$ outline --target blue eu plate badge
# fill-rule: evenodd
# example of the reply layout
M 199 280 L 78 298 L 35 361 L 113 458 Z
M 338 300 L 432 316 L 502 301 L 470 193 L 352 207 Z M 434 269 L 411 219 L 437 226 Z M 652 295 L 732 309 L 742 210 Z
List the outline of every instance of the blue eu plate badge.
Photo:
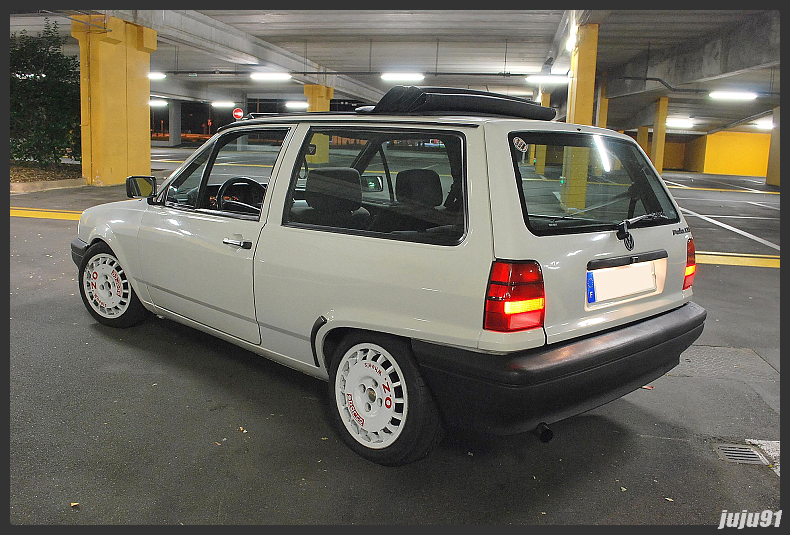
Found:
M 588 304 L 594 303 L 596 299 L 595 292 L 595 287 L 593 273 L 588 271 L 587 276 L 587 300 Z

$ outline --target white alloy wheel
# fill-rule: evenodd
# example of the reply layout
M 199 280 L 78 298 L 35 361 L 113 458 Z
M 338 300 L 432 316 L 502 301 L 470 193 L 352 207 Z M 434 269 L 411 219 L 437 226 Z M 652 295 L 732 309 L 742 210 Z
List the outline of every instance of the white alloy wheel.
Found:
M 366 342 L 355 345 L 348 349 L 340 360 L 335 381 L 335 401 L 342 421 L 351 436 L 363 446 L 373 449 L 383 449 L 394 443 L 401 434 L 408 416 L 409 399 L 403 372 L 397 362 L 387 350 L 376 344 Z
M 131 290 L 129 282 L 117 259 L 112 254 L 100 253 L 92 257 L 85 266 L 82 283 L 85 295 L 89 304 L 96 313 L 105 318 L 111 319 L 120 317 L 128 309 L 131 299 Z

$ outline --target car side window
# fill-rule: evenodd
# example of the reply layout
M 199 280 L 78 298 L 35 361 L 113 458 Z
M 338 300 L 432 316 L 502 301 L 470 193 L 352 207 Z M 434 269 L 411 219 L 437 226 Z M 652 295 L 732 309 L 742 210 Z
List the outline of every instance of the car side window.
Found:
M 312 128 L 297 159 L 283 216 L 283 224 L 288 225 L 355 233 L 384 238 L 450 245 L 459 243 L 465 234 L 465 194 L 463 164 L 463 136 L 455 132 L 343 127 L 329 128 Z
M 288 128 L 277 128 L 233 133 L 229 133 L 218 140 L 216 155 L 209 169 L 201 201 L 200 208 L 222 211 L 233 214 L 246 214 L 259 215 L 262 204 L 274 165 L 279 155 L 285 138 L 288 132 Z
M 173 203 L 182 206 L 195 208 L 196 206 L 203 173 L 213 148 L 213 144 L 206 147 L 168 187 L 165 199 L 166 203 Z

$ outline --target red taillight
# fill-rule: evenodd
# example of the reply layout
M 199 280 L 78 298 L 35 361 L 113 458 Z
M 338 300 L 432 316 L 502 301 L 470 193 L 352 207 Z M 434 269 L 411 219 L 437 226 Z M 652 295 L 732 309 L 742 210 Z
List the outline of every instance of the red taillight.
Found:
M 509 262 L 495 261 L 492 266 L 487 292 L 484 321 L 484 329 L 494 331 L 508 332 L 543 327 L 545 307 L 545 298 L 542 274 L 539 264 L 533 261 L 523 262 Z
M 696 271 L 695 247 L 693 238 L 689 238 L 687 242 L 687 260 L 683 285 L 683 290 L 690 288 L 693 284 Z

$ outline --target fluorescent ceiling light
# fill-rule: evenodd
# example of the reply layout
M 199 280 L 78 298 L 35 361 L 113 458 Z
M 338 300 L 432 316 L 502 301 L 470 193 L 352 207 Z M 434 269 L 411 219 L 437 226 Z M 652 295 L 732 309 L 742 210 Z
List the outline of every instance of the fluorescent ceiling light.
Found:
M 234 107 L 235 103 L 234 102 L 226 101 L 215 101 L 210 104 L 214 107 L 221 108 L 225 108 Z
M 284 103 L 287 108 L 298 109 L 306 109 L 309 107 L 309 103 L 304 101 L 288 101 Z
M 251 79 L 263 81 L 282 81 L 287 80 L 292 78 L 291 74 L 283 72 L 255 72 L 250 75 Z
M 569 79 L 567 75 L 530 75 L 525 78 L 528 83 L 541 84 L 557 84 L 568 83 Z
M 161 72 L 149 72 L 148 77 L 152 80 L 160 80 L 166 78 L 166 74 Z
M 153 99 L 150 100 L 149 101 L 149 106 L 154 107 L 163 107 L 168 105 L 168 104 L 166 100 Z
M 667 119 L 666 124 L 667 127 L 684 128 L 690 128 L 694 126 L 694 122 L 688 118 L 670 118 L 672 119 Z
M 751 100 L 756 99 L 758 95 L 756 93 L 750 92 L 724 91 L 714 91 L 708 94 L 710 97 L 715 99 L 736 100 Z
M 773 128 L 774 126 L 772 119 L 758 121 L 752 124 L 754 126 L 761 129 L 769 130 Z
M 419 73 L 393 72 L 394 73 L 384 73 L 381 75 L 381 79 L 387 81 L 422 81 L 425 77 L 423 74 Z

